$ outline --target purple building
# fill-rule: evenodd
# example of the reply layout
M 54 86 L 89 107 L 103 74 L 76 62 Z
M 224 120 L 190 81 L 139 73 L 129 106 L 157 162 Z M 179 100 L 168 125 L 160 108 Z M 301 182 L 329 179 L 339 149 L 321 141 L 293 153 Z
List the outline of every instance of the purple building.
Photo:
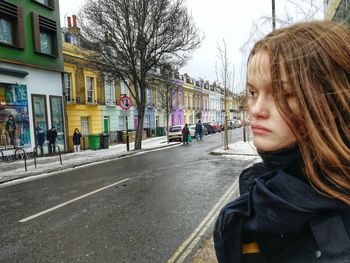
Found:
M 174 110 L 171 115 L 171 125 L 177 125 L 184 124 L 184 112 L 182 90 L 183 92 L 183 81 L 179 79 L 174 79 L 173 82 L 179 87 L 176 89 L 174 89 L 173 94 L 173 105 L 176 105 Z

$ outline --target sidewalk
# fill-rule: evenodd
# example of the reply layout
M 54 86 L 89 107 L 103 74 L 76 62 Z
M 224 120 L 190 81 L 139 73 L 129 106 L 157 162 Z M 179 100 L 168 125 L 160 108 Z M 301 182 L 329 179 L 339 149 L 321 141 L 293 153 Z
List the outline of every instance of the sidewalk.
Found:
M 256 151 L 256 149 L 252 143 L 253 142 L 246 142 L 240 141 L 229 145 L 229 149 L 225 150 L 224 151 L 223 147 L 218 148 L 211 152 L 212 155 L 220 155 L 232 158 L 237 158 L 241 159 L 244 158 L 251 159 L 252 163 L 256 162 L 260 160 L 260 158 Z M 215 253 L 213 238 L 211 237 L 205 241 L 201 247 L 197 250 L 192 260 L 192 263 L 218 263 Z
M 147 139 L 142 142 L 142 150 L 134 150 L 134 142 L 130 143 L 129 152 L 126 149 L 126 144 L 119 144 L 110 146 L 109 149 L 93 150 L 88 150 L 82 151 L 78 154 L 72 153 L 66 153 L 62 154 L 62 166 L 60 163 L 59 155 L 43 157 L 37 158 L 37 167 L 35 167 L 33 159 L 27 160 L 27 172 L 25 171 L 23 159 L 10 163 L 0 163 L 0 184 L 6 182 L 28 177 L 47 174 L 75 168 L 81 166 L 93 163 L 101 162 L 124 157 L 126 156 L 138 154 L 150 150 L 173 146 L 181 143 L 177 142 L 172 142 L 168 144 L 166 136 L 156 137 Z

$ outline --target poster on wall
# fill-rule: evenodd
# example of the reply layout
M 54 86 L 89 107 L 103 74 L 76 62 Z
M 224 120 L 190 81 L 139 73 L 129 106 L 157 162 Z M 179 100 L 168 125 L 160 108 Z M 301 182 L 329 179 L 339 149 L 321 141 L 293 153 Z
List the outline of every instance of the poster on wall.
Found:
M 27 89 L 26 85 L 4 83 L 0 83 L 0 145 L 13 145 L 14 147 L 25 146 L 31 146 L 30 135 L 30 124 L 28 110 L 28 100 Z

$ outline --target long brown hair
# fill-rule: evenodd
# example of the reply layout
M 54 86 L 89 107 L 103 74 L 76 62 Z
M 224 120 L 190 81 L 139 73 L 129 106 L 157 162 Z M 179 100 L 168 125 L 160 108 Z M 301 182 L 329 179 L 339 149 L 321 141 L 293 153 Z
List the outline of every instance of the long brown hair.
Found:
M 341 200 L 350 205 L 350 106 L 350 29 L 343 25 L 324 21 L 317 21 L 297 24 L 281 29 L 273 31 L 263 39 L 256 43 L 249 57 L 260 51 L 266 51 L 269 55 L 271 74 L 272 87 L 276 100 L 276 104 L 280 113 L 297 138 L 297 142 L 304 161 L 305 173 L 313 187 L 323 194 Z M 282 72 L 286 73 L 288 82 L 296 99 L 299 113 L 294 112 L 289 106 L 286 97 L 283 92 L 281 76 Z

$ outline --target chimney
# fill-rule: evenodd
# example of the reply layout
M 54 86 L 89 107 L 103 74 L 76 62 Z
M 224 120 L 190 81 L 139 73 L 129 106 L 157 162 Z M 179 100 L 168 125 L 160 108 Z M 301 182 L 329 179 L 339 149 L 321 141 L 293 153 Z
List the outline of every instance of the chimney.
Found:
M 73 15 L 73 27 L 75 27 L 76 29 L 77 25 L 77 20 L 76 15 Z
M 68 23 L 68 28 L 71 28 L 71 17 L 67 17 Z

